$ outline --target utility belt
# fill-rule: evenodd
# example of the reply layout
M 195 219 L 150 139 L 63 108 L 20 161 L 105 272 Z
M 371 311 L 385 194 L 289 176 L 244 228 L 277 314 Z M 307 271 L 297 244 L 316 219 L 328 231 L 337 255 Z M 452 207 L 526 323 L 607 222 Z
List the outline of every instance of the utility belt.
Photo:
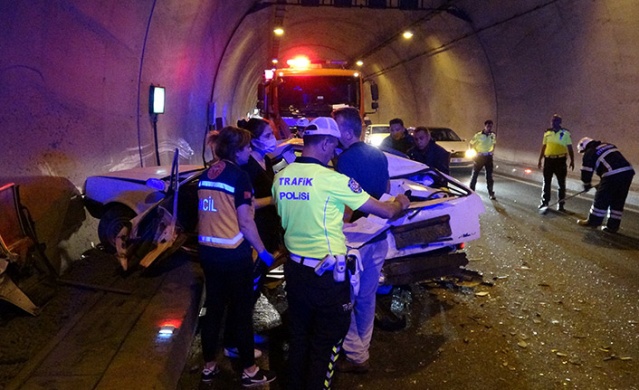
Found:
M 566 154 L 563 154 L 559 155 L 551 155 L 545 156 L 545 158 L 552 159 L 566 158 L 567 156 Z
M 337 282 L 342 282 L 346 280 L 346 274 L 348 270 L 350 280 L 352 285 L 356 276 L 358 285 L 359 273 L 362 269 L 359 259 L 359 252 L 354 253 L 335 255 L 328 254 L 324 258 L 320 259 L 301 256 L 291 253 L 289 257 L 293 261 L 300 264 L 314 269 L 314 271 L 318 276 L 322 276 L 327 271 L 332 271 L 334 280 Z

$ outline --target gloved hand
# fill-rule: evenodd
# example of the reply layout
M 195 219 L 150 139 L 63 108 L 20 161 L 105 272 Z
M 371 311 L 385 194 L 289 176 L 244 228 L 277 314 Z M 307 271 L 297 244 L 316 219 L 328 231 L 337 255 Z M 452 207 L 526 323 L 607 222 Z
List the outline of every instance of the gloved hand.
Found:
M 583 184 L 584 192 L 585 192 L 589 191 L 592 187 L 593 186 L 589 183 L 585 183 Z
M 275 261 L 275 257 L 265 249 L 261 252 L 258 253 L 258 257 L 269 267 L 273 265 Z

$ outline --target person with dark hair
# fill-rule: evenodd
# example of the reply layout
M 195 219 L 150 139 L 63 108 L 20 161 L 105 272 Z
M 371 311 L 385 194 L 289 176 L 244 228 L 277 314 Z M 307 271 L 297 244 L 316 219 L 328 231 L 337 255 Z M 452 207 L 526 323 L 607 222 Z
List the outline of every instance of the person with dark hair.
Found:
M 352 296 L 353 304 L 350 327 L 343 343 L 343 350 L 345 358 L 337 361 L 336 369 L 341 372 L 365 372 L 369 370 L 369 348 L 373 333 L 376 301 L 376 291 L 378 287 L 380 274 L 387 251 L 386 234 L 384 233 L 359 249 L 363 270 L 360 274 L 360 284 L 359 291 Z M 336 165 L 337 171 L 357 181 L 366 192 L 376 199 L 380 199 L 382 195 L 388 191 L 390 185 L 387 159 L 384 153 L 375 147 L 361 141 L 362 127 L 362 122 L 359 111 L 355 108 L 346 107 L 336 110 L 333 114 L 341 135 L 340 142 L 345 150 L 339 155 Z M 359 211 L 355 211 L 350 218 L 344 218 L 348 222 L 353 222 L 364 214 Z
M 544 134 L 538 164 L 538 168 L 542 169 L 542 158 L 543 160 L 543 178 L 542 199 L 538 208 L 543 208 L 548 206 L 551 198 L 551 187 L 553 175 L 556 175 L 558 186 L 558 211 L 565 211 L 563 199 L 565 199 L 567 170 L 566 163 L 568 154 L 570 157 L 570 169 L 574 171 L 574 154 L 572 146 L 571 134 L 569 130 L 561 126 L 562 119 L 559 115 L 554 114 L 551 120 L 551 128 L 547 129 Z
M 585 136 L 579 141 L 578 152 L 583 154 L 583 161 L 581 171 L 581 178 L 585 192 L 592 188 L 591 180 L 594 172 L 601 178 L 599 183 L 596 187 L 596 193 L 587 219 L 577 221 L 578 225 L 596 227 L 602 224 L 605 217 L 608 217 L 606 225 L 602 227 L 603 232 L 616 233 L 620 227 L 621 219 L 625 203 L 635 171 L 632 166 L 620 152 L 615 145 L 595 140 Z
M 342 341 L 348 330 L 351 318 L 350 284 L 346 275 L 346 239 L 343 232 L 343 215 L 346 207 L 386 218 L 393 218 L 410 205 L 406 195 L 397 195 L 393 201 L 381 202 L 362 190 L 357 181 L 327 167 L 342 136 L 334 119 L 326 117 L 317 117 L 305 129 L 302 156 L 276 174 L 272 191 L 283 226 L 285 244 L 290 253 L 289 260 L 284 264 L 288 305 L 290 315 L 289 388 L 312 390 L 330 388 L 334 367 Z
M 275 151 L 277 143 L 272 127 L 267 120 L 257 118 L 253 118 L 238 125 L 251 133 L 251 146 L 252 150 L 248 162 L 242 168 L 249 175 L 254 191 L 255 221 L 261 238 L 269 252 L 275 252 L 282 248 L 282 230 L 271 192 L 274 176 L 273 164 L 269 154 Z
M 485 175 L 488 193 L 491 200 L 495 200 L 496 198 L 493 189 L 494 182 L 493 175 L 493 155 L 496 142 L 496 134 L 492 131 L 493 127 L 493 120 L 486 120 L 482 131 L 476 133 L 470 141 L 470 146 L 475 150 L 476 154 L 474 158 L 473 167 L 470 184 L 470 188 L 474 191 L 480 171 L 485 168 Z
M 427 128 L 422 126 L 414 128 L 413 137 L 416 145 L 409 149 L 407 153 L 410 159 L 420 162 L 438 170 L 443 173 L 450 174 L 450 170 L 449 166 L 450 162 L 450 153 L 445 149 L 436 143 L 432 138 Z
M 228 126 L 220 131 L 215 144 L 215 154 L 218 159 L 202 175 L 198 184 L 198 235 L 200 262 L 205 277 L 206 299 L 206 313 L 202 319 L 201 328 L 202 353 L 205 363 L 202 373 L 202 382 L 210 382 L 220 371 L 215 358 L 218 346 L 218 341 L 225 310 L 227 314 L 226 327 L 236 328 L 239 356 L 243 369 L 241 380 L 242 386 L 253 386 L 273 381 L 276 377 L 273 372 L 261 369 L 255 364 L 253 333 L 253 283 L 252 278 L 254 265 L 251 246 L 257 251 L 260 259 L 270 266 L 274 261 L 273 255 L 267 251 L 259 236 L 253 217 L 253 191 L 248 175 L 238 166 L 249 162 L 251 134 L 246 130 Z
M 381 142 L 380 149 L 385 151 L 394 150 L 406 154 L 410 148 L 414 146 L 414 140 L 405 127 L 402 119 L 398 118 L 395 118 L 389 121 L 390 131 L 390 135 Z

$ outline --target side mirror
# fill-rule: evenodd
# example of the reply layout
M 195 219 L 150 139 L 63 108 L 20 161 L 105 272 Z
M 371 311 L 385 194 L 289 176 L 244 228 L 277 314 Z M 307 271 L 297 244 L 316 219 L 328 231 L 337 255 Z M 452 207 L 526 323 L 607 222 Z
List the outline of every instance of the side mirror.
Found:
M 376 102 L 378 99 L 379 101 L 379 93 L 377 84 L 371 82 L 370 88 L 371 92 L 371 97 L 374 102 Z
M 148 179 L 147 179 L 146 183 L 145 183 L 147 187 L 160 191 L 165 192 L 167 189 L 166 182 L 160 179 L 152 178 Z

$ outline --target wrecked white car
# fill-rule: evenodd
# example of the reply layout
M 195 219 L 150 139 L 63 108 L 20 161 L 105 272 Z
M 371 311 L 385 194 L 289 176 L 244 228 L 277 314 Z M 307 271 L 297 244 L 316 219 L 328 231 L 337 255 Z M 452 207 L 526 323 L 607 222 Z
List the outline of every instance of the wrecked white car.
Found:
M 403 216 L 389 223 L 381 223 L 373 218 L 361 219 L 344 229 L 350 247 L 356 249 L 383 231 L 388 230 L 388 250 L 381 283 L 392 285 L 404 284 L 452 273 L 468 262 L 462 249 L 465 243 L 480 237 L 479 215 L 485 210 L 480 197 L 457 180 L 423 164 L 387 153 L 391 183 L 390 195 L 408 192 L 412 207 Z M 166 250 L 183 244 L 189 234 L 194 233 L 197 226 L 197 182 L 204 167 L 192 166 L 179 166 L 176 156 L 171 170 L 162 167 L 140 168 L 89 177 L 85 185 L 85 201 L 89 213 L 100 220 L 98 231 L 101 243 L 108 249 L 115 250 L 124 267 L 133 262 L 138 262 L 145 267 Z M 281 164 L 276 164 L 276 169 L 281 169 L 294 158 L 294 151 L 301 149 L 301 140 L 295 140 L 282 146 Z M 140 253 L 141 249 L 150 253 Z
M 480 238 L 479 215 L 485 211 L 481 198 L 459 181 L 423 164 L 387 153 L 391 182 L 390 195 L 409 194 L 411 205 L 407 212 L 395 220 L 388 222 L 375 217 L 361 218 L 345 229 L 348 245 L 353 248 L 358 248 L 378 234 L 376 230 L 387 230 L 388 249 L 380 283 L 390 285 L 407 284 L 439 276 L 451 274 L 468 263 L 463 248 L 466 242 Z
M 161 255 L 166 255 L 178 248 L 187 240 L 189 232 L 194 232 L 197 226 L 197 182 L 203 170 L 203 166 L 189 165 L 179 165 L 177 150 L 171 167 L 153 167 L 135 168 L 88 177 L 84 186 L 84 200 L 86 208 L 92 216 L 99 219 L 98 234 L 101 245 L 108 251 L 115 253 L 125 271 L 131 263 L 138 263 L 145 268 Z

